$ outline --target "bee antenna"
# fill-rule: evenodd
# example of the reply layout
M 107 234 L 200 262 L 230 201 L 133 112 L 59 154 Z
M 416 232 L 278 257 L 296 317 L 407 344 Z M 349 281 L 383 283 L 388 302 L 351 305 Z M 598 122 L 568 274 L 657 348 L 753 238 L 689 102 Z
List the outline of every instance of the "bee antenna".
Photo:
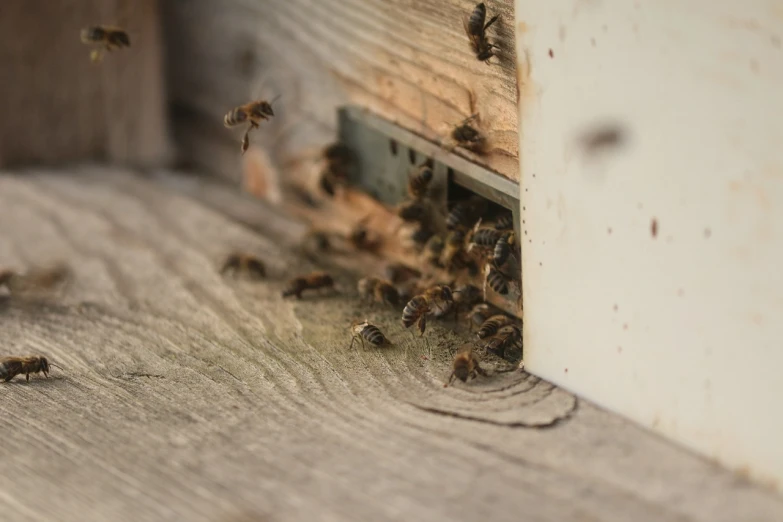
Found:
M 283 94 L 279 94 L 269 102 L 270 104 L 278 100 L 282 95 Z
M 48 362 L 49 365 L 60 369 L 63 370 L 65 370 L 66 369 L 57 364 L 52 362 Z

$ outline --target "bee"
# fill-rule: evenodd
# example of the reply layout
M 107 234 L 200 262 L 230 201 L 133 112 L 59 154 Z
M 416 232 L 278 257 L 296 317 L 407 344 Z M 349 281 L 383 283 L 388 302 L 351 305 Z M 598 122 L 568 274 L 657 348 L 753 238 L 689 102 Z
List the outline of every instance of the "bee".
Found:
M 241 149 L 244 155 L 249 146 L 249 134 L 251 130 L 259 128 L 261 121 L 268 120 L 275 115 L 270 102 L 263 100 L 256 100 L 234 108 L 227 113 L 224 117 L 224 125 L 227 127 L 233 127 L 248 122 L 248 127 L 243 137 Z
M 457 229 L 452 231 L 448 234 L 440 259 L 440 264 L 448 270 L 459 269 L 467 267 L 469 260 L 464 249 L 465 233 L 462 229 Z
M 420 165 L 413 175 L 409 177 L 407 188 L 407 190 L 409 197 L 415 200 L 419 200 L 423 198 L 428 194 L 429 186 L 433 178 L 433 172 L 432 167 L 427 163 Z
M 229 272 L 235 275 L 240 272 L 248 275 L 255 279 L 261 279 L 266 277 L 266 269 L 265 264 L 261 260 L 250 254 L 236 252 L 228 255 L 221 268 L 220 273 L 224 275 Z
M 301 299 L 301 294 L 307 290 L 317 290 L 325 288 L 334 289 L 334 282 L 332 277 L 328 274 L 324 272 L 314 272 L 307 275 L 298 277 L 290 280 L 287 287 L 282 293 L 282 297 L 287 297 L 293 295 L 298 299 Z
M 47 357 L 39 356 L 17 357 L 12 356 L 0 358 L 0 378 L 7 382 L 14 378 L 16 375 L 25 374 L 28 382 L 30 373 L 37 373 L 42 372 L 47 379 L 50 370 L 50 366 L 56 367 L 62 369 L 62 367 L 48 361 Z
M 70 280 L 72 276 L 72 272 L 69 266 L 63 263 L 57 263 L 51 266 L 35 268 L 31 269 L 24 274 L 20 274 L 13 270 L 4 270 L 0 271 L 0 287 L 5 286 L 11 294 L 29 292 L 50 290 Z
M 455 355 L 452 365 L 452 372 L 449 377 L 448 382 L 443 385 L 445 387 L 449 386 L 456 377 L 463 382 L 467 382 L 468 378 L 474 378 L 478 375 L 487 376 L 486 372 L 480 367 L 480 361 L 478 357 L 474 352 L 474 347 L 472 343 L 466 343 L 460 347 Z
M 412 279 L 421 277 L 421 272 L 415 269 L 409 267 L 401 263 L 391 263 L 385 266 L 385 277 L 394 284 L 402 283 Z
M 486 36 L 486 31 L 500 16 L 495 14 L 485 25 L 486 13 L 486 5 L 482 2 L 475 7 L 469 18 L 463 17 L 463 23 L 466 34 L 469 37 L 470 45 L 477 59 L 488 64 L 490 59 L 495 55 L 493 49 L 498 47 L 494 44 L 490 43 Z
M 410 237 L 410 238 L 416 246 L 418 250 L 422 245 L 426 245 L 429 240 L 435 235 L 435 231 L 430 228 L 429 226 L 422 224 L 414 230 Z
M 105 48 L 108 52 L 124 47 L 130 47 L 130 39 L 128 33 L 124 30 L 118 27 L 108 26 L 93 26 L 82 30 L 80 35 L 82 43 L 89 44 L 98 44 Z M 103 49 L 93 49 L 90 55 L 92 63 L 102 61 Z
M 330 196 L 334 196 L 336 191 L 336 186 L 346 184 L 350 176 L 350 172 L 356 162 L 356 158 L 354 152 L 348 147 L 340 143 L 334 143 L 325 148 L 322 153 L 324 165 L 320 174 L 319 183 L 320 187 Z
M 430 206 L 422 201 L 416 200 L 402 202 L 397 208 L 397 214 L 403 221 L 410 222 L 424 222 L 428 220 Z
M 446 227 L 451 230 L 462 227 L 469 227 L 486 211 L 487 203 L 484 199 L 479 196 L 473 196 L 471 198 L 457 202 L 451 209 L 446 218 Z
M 513 214 L 509 212 L 505 212 L 498 217 L 494 225 L 496 229 L 501 230 L 508 230 L 513 229 L 514 224 L 513 219 Z
M 357 337 L 361 342 L 364 349 L 365 347 L 365 340 L 376 346 L 382 346 L 387 344 L 391 344 L 378 327 L 369 323 L 367 319 L 362 323 L 354 323 L 351 327 L 352 338 L 350 347 L 351 349 Z
M 495 266 L 503 266 L 512 252 L 512 248 L 515 242 L 515 235 L 512 231 L 508 233 L 504 234 L 499 238 L 495 244 L 492 257 Z
M 471 240 L 471 244 L 486 248 L 493 248 L 497 242 L 505 233 L 494 228 L 478 228 L 472 235 Z
M 489 351 L 502 358 L 517 358 L 522 348 L 522 336 L 520 328 L 512 324 L 501 327 L 494 336 L 492 336 L 485 346 L 485 350 Z
M 479 339 L 484 339 L 496 334 L 500 328 L 513 323 L 513 320 L 510 316 L 502 314 L 498 314 L 490 317 L 482 323 L 477 334 Z
M 496 267 L 493 262 L 489 261 L 485 266 L 484 292 L 486 297 L 486 287 L 488 286 L 497 293 L 501 295 L 506 295 L 508 294 L 511 281 L 509 277 Z
M 421 336 L 423 335 L 426 328 L 426 315 L 429 310 L 429 304 L 426 298 L 422 295 L 416 295 L 406 305 L 402 313 L 402 324 L 405 329 L 409 328 L 415 324 L 416 324 Z
M 429 307 L 428 312 L 436 317 L 442 316 L 450 310 L 454 303 L 454 297 L 451 288 L 447 285 L 434 285 L 426 290 L 423 295 L 427 301 Z
M 481 154 L 486 151 L 487 143 L 486 137 L 470 123 L 477 118 L 479 114 L 473 114 L 454 127 L 451 133 L 451 137 L 456 143 L 456 145 L 460 146 L 477 154 Z
M 423 258 L 426 263 L 436 266 L 441 266 L 440 263 L 441 256 L 445 248 L 445 242 L 443 237 L 436 234 L 431 237 L 424 246 Z
M 359 280 L 357 284 L 357 288 L 360 295 L 363 299 L 371 299 L 376 302 L 398 306 L 400 297 L 398 291 L 390 281 L 374 277 L 366 277 Z
M 356 249 L 369 251 L 372 252 L 377 251 L 381 244 L 381 238 L 371 233 L 366 226 L 369 217 L 366 217 L 358 222 L 348 235 L 347 239 Z

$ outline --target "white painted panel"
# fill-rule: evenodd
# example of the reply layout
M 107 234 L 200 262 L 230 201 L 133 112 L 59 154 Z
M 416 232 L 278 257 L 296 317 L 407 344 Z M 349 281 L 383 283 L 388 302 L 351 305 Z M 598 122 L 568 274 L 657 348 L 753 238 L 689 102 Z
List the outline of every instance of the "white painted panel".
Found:
M 783 147 L 783 1 L 679 0 L 517 0 L 517 35 L 520 64 L 523 249 L 526 366 L 534 372 L 774 487 L 783 486 Z M 623 141 L 590 154 L 580 139 L 589 130 L 613 126 L 622 130 Z

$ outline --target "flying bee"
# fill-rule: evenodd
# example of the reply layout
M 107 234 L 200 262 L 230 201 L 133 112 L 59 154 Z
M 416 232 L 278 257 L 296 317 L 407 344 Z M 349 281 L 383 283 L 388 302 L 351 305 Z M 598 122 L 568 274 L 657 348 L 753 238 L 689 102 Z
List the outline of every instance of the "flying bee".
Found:
M 381 244 L 381 238 L 373 233 L 367 228 L 366 223 L 370 217 L 365 217 L 357 223 L 357 224 L 349 233 L 347 237 L 348 241 L 357 249 L 372 252 L 377 251 Z
M 469 18 L 463 17 L 463 25 L 466 33 L 469 38 L 471 48 L 479 61 L 489 64 L 489 60 L 495 55 L 493 49 L 498 47 L 489 41 L 486 35 L 486 31 L 500 16 L 495 14 L 485 25 L 486 13 L 486 8 L 483 2 L 475 7 Z
M 429 309 L 429 304 L 426 298 L 422 295 L 416 295 L 406 305 L 402 313 L 402 324 L 405 329 L 409 328 L 415 324 L 420 332 L 420 336 L 424 334 L 426 327 L 426 315 Z
M 501 235 L 495 244 L 492 257 L 495 266 L 503 266 L 512 252 L 512 249 L 515 243 L 515 235 L 513 231 Z
M 294 296 L 298 299 L 301 299 L 301 294 L 307 290 L 317 290 L 325 288 L 334 289 L 334 282 L 332 277 L 328 274 L 324 272 L 314 272 L 307 275 L 298 277 L 290 280 L 287 287 L 282 293 L 282 297 Z
M 487 201 L 479 196 L 473 196 L 465 200 L 458 201 L 449 212 L 446 218 L 446 227 L 450 230 L 462 227 L 467 227 L 472 226 L 475 221 L 486 211 Z
M 130 41 L 128 33 L 124 30 L 118 27 L 108 26 L 93 26 L 82 30 L 80 35 L 82 43 L 89 44 L 99 44 L 103 49 L 92 49 L 90 56 L 92 62 L 101 62 L 104 50 L 109 52 L 124 47 L 130 47 Z
M 221 268 L 220 273 L 224 275 L 229 272 L 236 276 L 239 273 L 244 273 L 254 279 L 262 279 L 266 277 L 266 266 L 261 260 L 250 254 L 236 252 L 228 255 Z
M 14 378 L 16 375 L 25 374 L 28 382 L 30 373 L 37 373 L 42 372 L 47 379 L 50 370 L 50 366 L 56 367 L 62 369 L 62 367 L 48 361 L 47 357 L 39 356 L 17 357 L 12 356 L 0 358 L 0 378 L 7 382 Z
M 450 310 L 454 303 L 454 297 L 451 288 L 447 285 L 434 285 L 426 290 L 423 295 L 428 303 L 428 312 L 436 317 L 442 316 Z
M 463 382 L 467 382 L 468 378 L 474 378 L 478 375 L 487 376 L 486 372 L 480 367 L 480 360 L 474 351 L 474 347 L 472 343 L 466 343 L 459 348 L 454 358 L 452 365 L 452 372 L 449 377 L 448 382 L 444 384 L 444 387 L 449 386 L 456 377 Z
M 376 346 L 382 346 L 387 344 L 391 344 L 378 327 L 369 323 L 367 319 L 362 323 L 356 323 L 351 326 L 352 339 L 349 348 L 351 348 L 357 338 L 361 341 L 363 349 L 365 347 L 365 340 Z
M 512 324 L 501 327 L 494 336 L 492 336 L 485 346 L 485 350 L 491 352 L 500 357 L 507 359 L 516 359 L 521 354 L 522 344 L 522 334 L 520 328 Z
M 494 225 L 496 229 L 501 230 L 508 230 L 513 229 L 514 224 L 513 219 L 513 214 L 510 212 L 503 212 L 497 219 Z
M 451 271 L 455 269 L 461 269 L 467 267 L 469 260 L 464 248 L 465 244 L 465 232 L 460 229 L 455 229 L 448 234 L 440 258 L 440 265 Z
M 441 266 L 440 261 L 441 256 L 445 248 L 445 242 L 443 237 L 439 235 L 433 235 L 427 242 L 424 247 L 423 258 L 426 263 L 437 266 Z
M 508 294 L 511 281 L 509 277 L 497 268 L 491 260 L 485 265 L 485 272 L 484 291 L 486 296 L 486 287 L 488 286 L 497 293 L 501 295 L 506 295 Z
M 359 280 L 357 284 L 357 288 L 360 295 L 363 299 L 371 299 L 375 302 L 398 306 L 400 297 L 398 291 L 393 284 L 389 281 L 375 277 L 366 277 Z
M 496 334 L 500 328 L 513 323 L 513 320 L 510 316 L 502 314 L 498 314 L 490 317 L 482 323 L 477 334 L 479 339 L 484 339 Z
M 433 172 L 432 168 L 427 162 L 418 167 L 414 174 L 410 176 L 408 181 L 407 190 L 409 197 L 415 200 L 419 200 L 423 198 L 428 194 L 429 186 L 433 178 Z
M 402 283 L 412 279 L 421 277 L 421 272 L 398 262 L 386 265 L 385 270 L 385 277 L 394 284 Z
M 249 147 L 249 134 L 251 130 L 259 128 L 261 121 L 268 120 L 275 115 L 270 102 L 263 100 L 256 100 L 236 107 L 230 110 L 224 117 L 224 125 L 227 127 L 232 127 L 248 122 L 248 127 L 243 136 L 241 148 L 243 155 Z
M 319 184 L 322 189 L 330 196 L 334 196 L 336 191 L 337 186 L 345 185 L 350 177 L 351 170 L 356 163 L 356 158 L 354 152 L 348 147 L 340 143 L 334 143 L 324 148 L 322 155 L 323 165 L 320 173 Z
M 486 137 L 470 123 L 477 118 L 479 114 L 473 114 L 454 127 L 451 133 L 451 137 L 456 143 L 456 145 L 473 152 L 480 155 L 486 151 L 487 143 Z

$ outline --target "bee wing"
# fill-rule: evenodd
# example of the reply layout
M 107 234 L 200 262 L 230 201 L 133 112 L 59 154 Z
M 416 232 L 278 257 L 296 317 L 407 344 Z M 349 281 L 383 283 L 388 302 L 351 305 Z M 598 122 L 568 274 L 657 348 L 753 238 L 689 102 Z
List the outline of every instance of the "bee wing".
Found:
M 462 17 L 463 26 L 466 34 L 469 38 L 470 43 L 472 48 L 475 50 L 478 46 L 479 41 L 479 37 L 475 34 L 471 32 L 467 14 Z

